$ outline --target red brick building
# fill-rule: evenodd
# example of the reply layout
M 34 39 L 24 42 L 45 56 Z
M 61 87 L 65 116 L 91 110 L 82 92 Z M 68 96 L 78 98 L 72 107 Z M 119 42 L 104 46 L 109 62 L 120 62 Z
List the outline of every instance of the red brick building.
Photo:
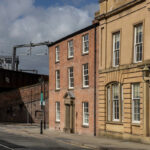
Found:
M 49 125 L 50 129 L 54 129 L 71 133 L 88 134 L 92 135 L 96 133 L 95 128 L 96 130 L 96 92 L 97 66 L 98 62 L 96 62 L 98 59 L 98 46 L 96 41 L 98 40 L 98 34 L 96 34 L 98 29 L 98 24 L 96 23 L 72 34 L 65 37 L 49 45 Z
M 45 120 L 48 125 L 48 81 L 45 82 L 45 83 L 41 85 L 41 83 L 34 84 L 32 85 L 19 88 L 10 91 L 2 92 L 0 94 L 0 122 L 6 122 L 25 123 L 39 123 L 41 120 L 42 118 L 44 121 L 44 115 L 42 111 L 41 110 L 40 100 L 41 96 L 41 87 L 44 94 L 45 106 Z

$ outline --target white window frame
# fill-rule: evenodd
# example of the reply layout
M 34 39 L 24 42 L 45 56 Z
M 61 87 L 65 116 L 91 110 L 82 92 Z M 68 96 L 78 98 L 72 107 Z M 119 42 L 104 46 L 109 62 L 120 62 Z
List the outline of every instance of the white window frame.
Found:
M 71 41 L 68 41 L 68 58 L 73 58 L 74 56 L 74 51 L 73 40 L 69 40 Z M 72 55 L 71 56 L 71 54 L 72 54 Z
M 83 125 L 88 126 L 89 126 L 89 103 L 87 102 L 83 102 L 83 107 L 82 105 L 83 109 Z M 88 104 L 88 107 L 86 109 L 85 104 Z M 87 111 L 84 110 L 87 109 Z
M 107 120 L 110 121 L 111 121 L 111 109 L 112 111 L 111 104 L 111 87 L 109 85 L 107 88 Z
M 119 88 L 119 84 L 113 84 L 112 87 L 112 99 L 113 113 L 112 111 L 113 117 L 113 121 L 120 121 L 120 112 L 119 114 L 120 108 L 119 95 L 119 90 L 120 92 Z M 113 96 L 113 89 L 114 91 L 113 87 L 116 86 L 117 86 L 118 90 L 118 100 L 116 97 L 116 100 Z M 117 107 L 116 102 L 118 102 L 119 111 L 117 112 L 116 113 L 117 109 L 116 105 Z M 119 118 L 116 118 L 116 115 L 118 112 Z
M 135 26 L 134 27 L 134 63 L 142 62 L 143 56 L 143 24 L 141 23 Z M 136 39 L 137 35 L 137 31 L 139 27 L 140 28 L 141 26 L 142 34 L 142 38 L 141 36 L 142 41 L 141 42 L 137 42 L 137 37 Z M 141 57 L 141 60 L 137 60 L 137 56 L 138 58 L 137 53 L 137 46 L 141 46 L 142 50 L 141 49 L 142 53 L 141 51 L 141 56 L 138 57 Z
M 89 34 L 88 33 L 84 35 L 83 35 L 82 39 L 83 37 L 83 48 L 82 53 L 84 54 L 88 54 L 89 53 Z M 87 35 L 88 39 L 86 41 L 85 38 Z M 86 51 L 85 51 L 87 47 L 88 50 Z
M 68 75 L 69 85 L 69 89 L 73 89 L 74 87 L 74 69 L 75 68 L 71 67 L 69 68 L 68 69 Z M 72 69 L 72 73 L 71 71 Z M 73 83 L 73 87 L 72 85 Z
M 83 64 L 83 86 L 84 88 L 89 87 L 89 66 L 88 63 L 86 64 Z M 85 66 L 87 65 L 87 69 L 85 69 Z M 86 74 L 85 75 L 86 70 L 88 73 Z M 88 82 L 88 85 L 84 83 Z M 88 80 L 84 79 L 87 78 L 88 78 Z
M 135 120 L 135 112 L 134 114 L 135 110 L 135 100 L 139 100 L 139 104 L 140 102 L 140 95 L 139 98 L 134 98 L 134 87 L 135 85 L 139 85 L 139 96 L 140 94 L 140 83 L 135 83 L 133 84 L 132 85 L 132 123 L 136 123 L 139 124 L 140 122 L 140 120 Z M 139 106 L 139 119 L 141 115 L 140 112 L 140 104 Z
M 59 46 L 56 46 L 55 51 L 55 61 L 58 62 L 60 61 L 60 50 Z
M 124 93 L 123 85 L 121 85 L 121 106 L 122 112 L 121 110 L 122 115 L 121 113 L 122 117 L 122 123 L 124 119 L 124 95 L 123 91 Z
M 119 32 L 113 33 L 113 67 L 118 67 L 120 62 L 120 30 Z M 117 47 L 117 43 L 119 40 L 119 47 Z M 118 35 L 118 40 L 117 38 Z
M 60 122 L 60 102 L 56 102 L 56 122 Z
M 60 88 L 60 70 L 56 70 L 56 81 L 55 79 L 56 83 L 56 90 L 59 90 Z M 58 73 L 59 73 L 59 74 L 58 75 Z

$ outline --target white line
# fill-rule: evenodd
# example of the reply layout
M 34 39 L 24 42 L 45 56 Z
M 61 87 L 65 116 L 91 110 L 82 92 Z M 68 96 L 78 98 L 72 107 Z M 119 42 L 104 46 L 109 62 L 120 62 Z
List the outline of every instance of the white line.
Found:
M 4 145 L 0 144 L 0 146 L 1 146 L 10 150 L 16 150 L 14 149 L 13 149 Z

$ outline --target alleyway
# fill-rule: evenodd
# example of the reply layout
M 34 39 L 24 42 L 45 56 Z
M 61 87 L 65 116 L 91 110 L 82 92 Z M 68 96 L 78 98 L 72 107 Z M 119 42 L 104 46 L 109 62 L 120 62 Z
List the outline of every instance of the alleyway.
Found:
M 45 130 L 43 135 L 40 134 L 40 131 L 39 126 L 34 125 L 16 124 L 0 124 L 0 150 L 87 150 L 85 149 L 94 150 L 150 150 L 150 145 L 143 144 L 124 141 L 120 140 L 116 140 L 103 138 L 92 137 L 88 136 L 78 135 L 68 134 L 62 133 L 46 130 Z

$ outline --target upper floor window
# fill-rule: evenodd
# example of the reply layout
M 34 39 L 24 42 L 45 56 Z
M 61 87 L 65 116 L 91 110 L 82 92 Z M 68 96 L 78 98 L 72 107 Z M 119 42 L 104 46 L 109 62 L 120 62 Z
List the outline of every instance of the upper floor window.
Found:
M 139 123 L 140 121 L 140 84 L 138 83 L 134 84 L 132 86 L 132 119 L 133 123 Z
M 84 125 L 88 126 L 89 124 L 89 106 L 88 102 L 83 102 L 83 125 Z
M 110 84 L 107 88 L 107 120 L 110 121 L 122 121 L 120 120 L 124 118 L 122 117 L 121 119 L 121 114 L 123 117 L 123 98 L 122 100 L 123 96 L 123 91 L 122 87 L 123 88 L 120 84 L 116 83 L 114 83 Z
M 60 102 L 56 102 L 56 122 L 60 122 Z
M 56 58 L 55 56 L 56 63 L 57 62 L 61 61 L 60 60 L 60 49 L 58 45 L 55 50 L 56 50 L 55 53 Z
M 89 52 L 89 34 L 87 34 L 83 36 L 83 54 L 85 54 Z
M 59 90 L 60 88 L 60 70 L 56 70 L 56 90 Z
M 73 67 L 71 67 L 68 69 L 69 83 L 69 89 L 73 89 L 74 87 L 74 72 Z
M 137 25 L 134 27 L 135 32 L 134 30 L 135 34 L 134 39 L 134 62 L 136 63 L 137 62 L 141 62 L 142 61 L 143 53 L 142 55 L 143 51 L 143 25 L 141 24 Z
M 83 67 L 83 87 L 89 87 L 89 77 L 88 64 L 84 64 Z
M 74 53 L 73 40 L 70 40 L 68 43 L 68 58 L 73 58 L 74 57 Z
M 113 67 L 115 67 L 119 65 L 120 49 L 120 32 L 116 32 L 118 33 L 114 33 L 113 36 Z

